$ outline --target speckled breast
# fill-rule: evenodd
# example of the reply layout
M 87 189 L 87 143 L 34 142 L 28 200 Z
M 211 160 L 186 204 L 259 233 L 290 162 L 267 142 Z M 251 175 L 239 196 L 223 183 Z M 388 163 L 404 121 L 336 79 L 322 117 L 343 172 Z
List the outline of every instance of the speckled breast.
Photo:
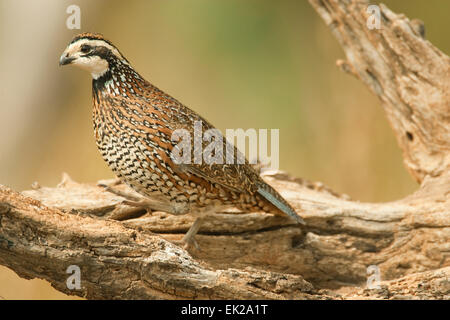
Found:
M 187 174 L 182 177 L 176 173 L 168 162 L 164 160 L 170 158 L 170 151 L 165 148 L 165 158 L 161 156 L 161 150 L 155 136 L 153 136 L 153 140 L 136 134 L 131 128 L 122 128 L 114 123 L 114 114 L 106 115 L 104 111 L 94 108 L 93 116 L 95 137 L 97 146 L 103 158 L 118 177 L 139 193 L 148 197 L 156 197 L 170 202 L 181 203 L 187 203 L 196 207 L 203 207 L 211 205 L 242 203 L 243 198 L 239 201 L 240 196 L 225 190 L 217 184 L 211 184 L 199 178 Z M 244 202 L 252 202 L 248 194 Z

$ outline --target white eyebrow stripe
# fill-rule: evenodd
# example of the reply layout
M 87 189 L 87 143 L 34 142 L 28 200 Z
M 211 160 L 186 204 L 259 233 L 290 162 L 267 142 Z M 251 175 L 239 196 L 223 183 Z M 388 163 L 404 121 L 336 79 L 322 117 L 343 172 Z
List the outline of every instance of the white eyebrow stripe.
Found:
M 119 59 L 124 63 L 128 64 L 126 60 L 120 53 L 117 49 L 105 41 L 101 40 L 83 39 L 81 39 L 69 45 L 69 49 L 71 51 L 76 47 L 80 47 L 84 44 L 86 44 L 92 46 L 103 46 L 107 48 Z M 75 47 L 71 48 L 70 47 L 74 46 Z

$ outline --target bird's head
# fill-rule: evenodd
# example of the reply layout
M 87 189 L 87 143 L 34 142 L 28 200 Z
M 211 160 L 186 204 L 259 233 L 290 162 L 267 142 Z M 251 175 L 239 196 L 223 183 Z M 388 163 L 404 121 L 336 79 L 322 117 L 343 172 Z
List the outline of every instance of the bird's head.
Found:
M 76 36 L 69 44 L 63 53 L 60 58 L 59 65 L 65 65 L 72 64 L 77 66 L 90 72 L 93 78 L 97 79 L 107 72 L 111 68 L 111 64 L 116 63 L 128 64 L 128 62 L 114 45 L 99 34 L 87 33 L 83 33 Z

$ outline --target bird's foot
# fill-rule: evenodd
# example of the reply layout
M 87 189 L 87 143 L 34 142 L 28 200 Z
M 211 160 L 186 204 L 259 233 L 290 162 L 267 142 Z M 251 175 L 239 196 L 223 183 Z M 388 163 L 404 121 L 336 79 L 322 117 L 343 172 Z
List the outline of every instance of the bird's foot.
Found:
M 200 250 L 200 247 L 195 239 L 195 235 L 196 235 L 203 221 L 201 218 L 197 218 L 192 225 L 181 241 L 184 249 L 189 250 L 193 247 L 194 247 L 198 250 Z
M 189 237 L 189 238 L 185 235 L 181 241 L 181 244 L 184 250 L 191 251 L 192 248 L 195 248 L 196 250 L 200 250 L 200 247 L 198 243 L 195 239 L 195 237 Z

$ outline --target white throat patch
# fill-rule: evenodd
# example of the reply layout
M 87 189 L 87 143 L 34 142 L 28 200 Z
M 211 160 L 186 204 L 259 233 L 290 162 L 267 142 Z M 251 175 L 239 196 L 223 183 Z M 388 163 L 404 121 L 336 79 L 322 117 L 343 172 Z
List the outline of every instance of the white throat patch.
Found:
M 74 62 L 73 60 L 73 64 L 91 73 L 91 74 L 94 79 L 98 79 L 100 77 L 108 70 L 109 66 L 108 62 L 105 60 L 97 56 L 93 56 L 89 57 L 83 57 L 77 58 Z

